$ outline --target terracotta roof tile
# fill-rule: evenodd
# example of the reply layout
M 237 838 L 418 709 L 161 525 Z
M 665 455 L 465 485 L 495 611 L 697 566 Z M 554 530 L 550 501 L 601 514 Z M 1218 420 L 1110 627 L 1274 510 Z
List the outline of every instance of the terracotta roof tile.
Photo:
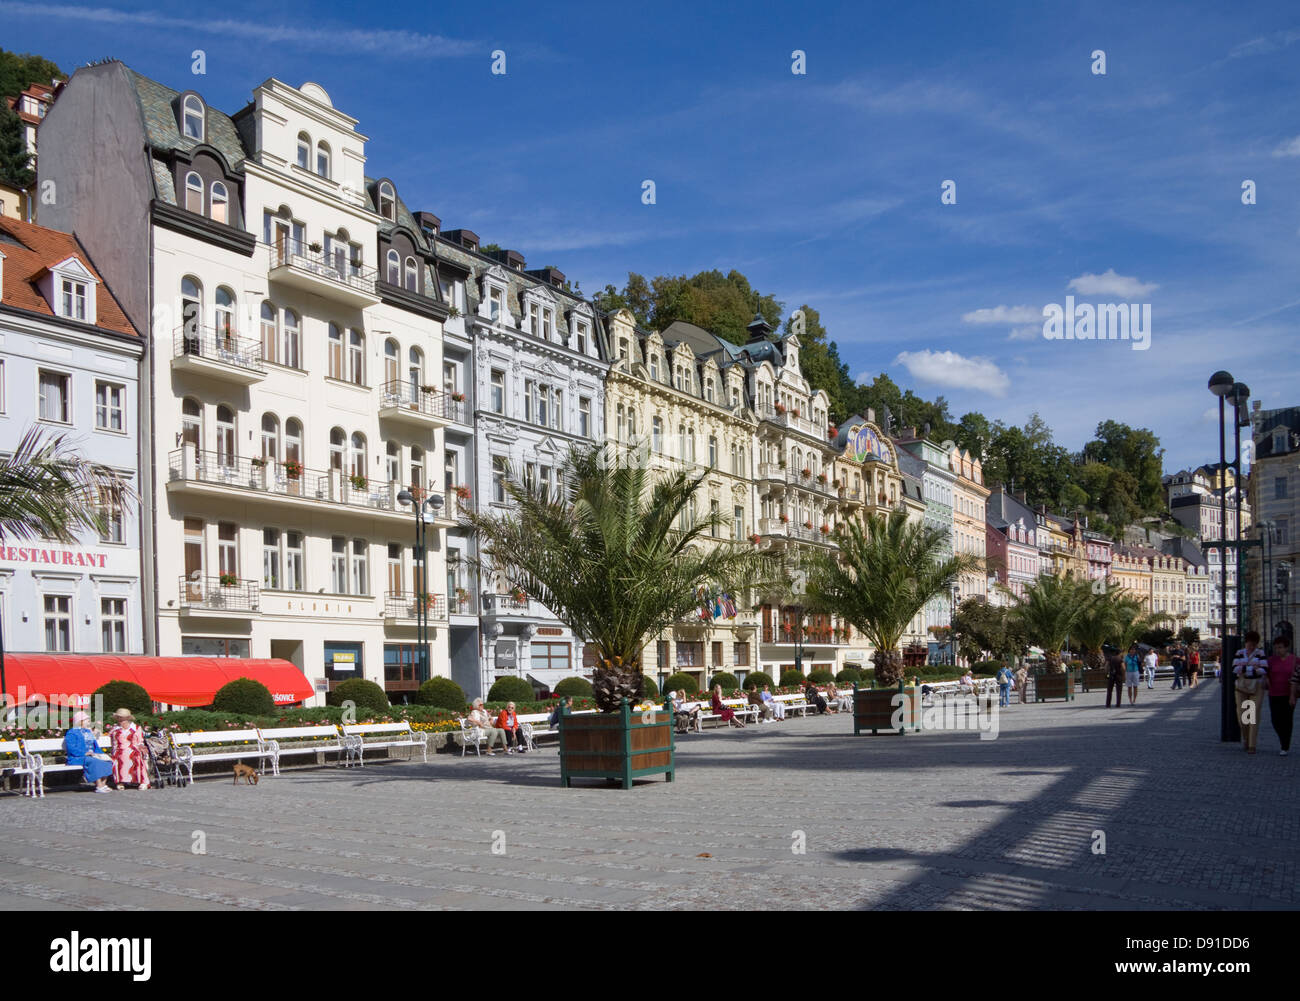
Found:
M 133 337 L 139 336 L 88 255 L 73 235 L 8 218 L 0 217 L 0 253 L 4 253 L 3 270 L 3 287 L 0 304 L 52 317 L 57 314 L 35 284 L 36 277 L 51 266 L 74 255 L 101 283 L 95 297 L 97 313 L 94 326 Z

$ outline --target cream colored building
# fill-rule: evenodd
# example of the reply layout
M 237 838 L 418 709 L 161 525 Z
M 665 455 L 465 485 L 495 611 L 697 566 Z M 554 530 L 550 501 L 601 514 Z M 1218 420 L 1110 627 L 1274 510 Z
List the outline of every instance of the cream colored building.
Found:
M 984 485 L 981 463 L 968 452 L 954 446 L 950 454 L 950 468 L 956 476 L 953 492 L 953 552 L 975 555 L 982 563 L 986 558 L 986 503 L 991 491 Z M 985 570 L 979 569 L 959 577 L 959 602 L 973 596 L 986 598 L 988 591 L 988 576 Z

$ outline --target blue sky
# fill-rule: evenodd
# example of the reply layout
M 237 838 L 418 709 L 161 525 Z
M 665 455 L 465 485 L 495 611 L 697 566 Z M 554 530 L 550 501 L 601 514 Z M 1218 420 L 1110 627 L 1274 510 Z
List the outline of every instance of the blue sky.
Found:
M 956 417 L 971 409 L 1019 424 L 1037 409 L 1067 447 L 1078 448 L 1103 418 L 1153 428 L 1166 446 L 1168 469 L 1217 457 L 1207 376 L 1226 367 L 1269 407 L 1298 404 L 1300 199 L 1300 11 L 1283 2 L 1230 10 L 1220 4 L 989 4 L 624 5 L 235 3 L 209 15 L 154 4 L 41 5 L 0 1 L 4 48 L 43 53 L 67 69 L 110 55 L 173 87 L 195 86 L 213 104 L 234 112 L 266 77 L 321 83 L 368 137 L 368 173 L 393 177 L 407 203 L 525 254 L 530 267 L 555 264 L 590 293 L 635 271 L 646 275 L 737 268 L 792 309 L 805 300 L 818 309 L 854 375 L 884 372 L 922 395 L 945 394 Z M 1136 352 L 1128 342 L 1045 341 L 1040 312 L 1070 294 L 1083 303 L 1151 303 L 1151 349 Z M 207 76 L 192 78 L 190 52 L 207 52 Z M 956 181 L 957 204 L 940 204 L 943 181 Z M 792 50 L 806 52 L 806 75 L 791 74 Z M 506 74 L 491 74 L 492 51 L 506 51 Z M 1242 205 L 1242 181 L 1255 181 L 1257 204 Z M 656 204 L 641 203 L 643 180 L 656 182 Z M 1105 51 L 1106 75 L 1091 72 L 1096 49 Z

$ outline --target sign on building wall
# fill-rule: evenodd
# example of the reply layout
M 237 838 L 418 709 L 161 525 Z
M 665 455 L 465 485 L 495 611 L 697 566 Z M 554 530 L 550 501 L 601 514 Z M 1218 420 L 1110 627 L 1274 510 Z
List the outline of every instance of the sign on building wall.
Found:
M 517 639 L 499 639 L 496 645 L 496 668 L 501 669 L 513 670 L 517 669 Z

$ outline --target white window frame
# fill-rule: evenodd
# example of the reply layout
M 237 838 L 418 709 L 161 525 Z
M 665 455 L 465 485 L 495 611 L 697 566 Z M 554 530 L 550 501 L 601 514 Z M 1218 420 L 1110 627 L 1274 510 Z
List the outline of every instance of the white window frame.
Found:
M 123 596 L 109 596 L 100 596 L 100 621 L 101 653 L 124 653 L 128 651 L 130 643 L 128 608 L 128 598 Z M 105 642 L 105 628 L 109 626 L 120 627 L 121 646 L 110 649 Z M 120 614 L 116 611 L 109 613 L 106 607 L 111 603 L 120 603 L 121 609 Z
M 75 620 L 76 612 L 75 594 L 59 592 L 43 592 L 41 596 L 42 600 L 42 631 L 44 652 L 51 653 L 75 652 L 76 648 Z M 52 599 L 67 599 L 67 634 L 68 644 L 66 649 L 50 649 L 48 643 L 48 631 L 51 613 L 46 609 L 46 602 Z M 61 615 L 56 610 L 54 620 L 57 628 L 57 623 Z
M 124 435 L 128 433 L 126 423 L 126 388 L 124 384 L 101 380 L 96 380 L 95 430 Z M 100 393 L 107 391 L 105 401 L 101 404 Z M 112 427 L 112 421 L 115 414 L 119 427 Z M 101 414 L 105 422 L 101 424 Z
M 74 383 L 72 374 L 57 369 L 37 368 L 37 420 L 46 423 L 65 425 L 70 425 L 74 423 L 74 410 L 72 392 Z M 42 375 L 51 375 L 61 377 L 64 381 L 63 407 L 64 413 L 63 419 L 50 418 L 43 416 L 45 409 L 42 405 L 43 398 Z
M 186 138 L 201 142 L 205 142 L 206 126 L 206 116 L 204 103 L 197 95 L 189 94 L 183 98 L 182 107 L 182 135 Z M 193 113 L 197 120 L 197 135 L 191 133 L 190 126 L 190 117 Z M 197 111 L 191 111 L 191 101 L 197 106 Z

